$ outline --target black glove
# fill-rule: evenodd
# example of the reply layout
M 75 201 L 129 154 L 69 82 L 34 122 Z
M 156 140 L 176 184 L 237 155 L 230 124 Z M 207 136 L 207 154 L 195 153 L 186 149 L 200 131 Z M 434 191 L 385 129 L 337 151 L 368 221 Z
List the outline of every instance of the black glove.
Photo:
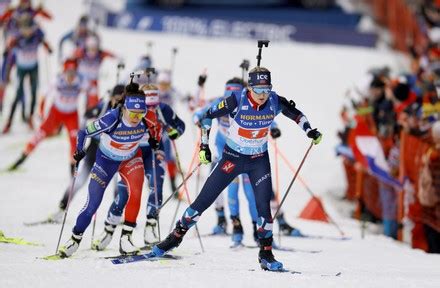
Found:
M 319 144 L 320 140 L 321 142 L 322 135 L 317 129 L 317 128 L 310 130 L 307 134 L 308 137 L 312 139 L 313 139 L 313 143 L 315 144 Z
M 198 81 L 198 85 L 199 87 L 203 87 L 205 82 L 206 82 L 207 76 L 208 75 L 203 74 L 199 76 Z
M 84 150 L 76 150 L 73 155 L 73 157 L 77 163 L 78 162 L 80 161 L 85 157 L 86 153 Z
M 208 144 L 201 144 L 200 147 L 199 155 L 199 159 L 202 164 L 207 164 L 211 162 L 211 152 Z
M 279 138 L 281 136 L 281 132 L 279 128 L 275 127 L 270 129 L 270 134 L 273 139 Z
M 150 136 L 148 140 L 148 142 L 150 146 L 153 150 L 155 150 L 159 149 L 159 145 L 160 145 L 159 141 L 158 141 L 154 138 Z

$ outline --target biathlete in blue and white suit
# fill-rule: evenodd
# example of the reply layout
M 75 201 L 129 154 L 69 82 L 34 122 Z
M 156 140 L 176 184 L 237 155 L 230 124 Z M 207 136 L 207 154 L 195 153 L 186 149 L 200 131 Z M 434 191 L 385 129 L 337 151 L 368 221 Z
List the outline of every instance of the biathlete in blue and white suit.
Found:
M 230 216 L 233 224 L 233 241 L 239 241 L 234 238 L 241 237 L 242 239 L 243 231 L 239 216 L 239 202 L 238 197 L 239 181 L 240 181 L 238 176 L 228 187 L 228 203 L 230 212 Z M 220 102 L 234 94 L 240 94 L 244 87 L 243 81 L 239 78 L 235 77 L 227 81 L 225 87 L 224 96 L 215 99 L 203 108 L 194 113 L 194 122 L 200 126 L 200 120 L 211 107 L 219 104 Z M 226 142 L 230 125 L 230 119 L 229 115 L 225 115 L 217 118 L 218 126 L 215 141 L 215 145 L 217 152 L 218 158 L 222 155 Z M 213 234 L 225 234 L 227 226 L 224 209 L 224 200 L 223 193 L 220 193 L 215 202 L 215 206 L 218 219 L 218 223 L 213 230 Z M 241 177 L 245 194 L 249 204 L 249 210 L 251 215 L 252 221 L 257 221 L 258 215 L 256 210 L 255 199 L 247 174 L 243 174 Z M 214 168 L 215 164 L 219 159 L 217 159 L 212 167 Z
M 236 178 L 228 186 L 228 205 L 233 228 L 232 233 L 232 240 L 235 246 L 241 244 L 243 237 L 243 229 L 240 218 L 240 214 L 238 193 L 240 181 L 241 181 L 245 195 L 248 201 L 248 205 L 254 231 L 253 236 L 256 242 L 258 238 L 256 226 L 258 216 L 253 189 L 251 183 L 247 174 L 243 174 Z M 235 77 L 226 82 L 224 96 L 215 99 L 202 109 L 197 111 L 194 115 L 194 122 L 200 126 L 200 120 L 209 109 L 228 97 L 234 94 L 241 94 L 244 83 L 240 78 Z M 218 118 L 217 117 L 218 125 L 217 133 L 215 139 L 215 146 L 217 151 L 217 155 L 221 155 L 224 149 L 230 125 L 230 119 L 229 114 Z M 215 201 L 215 206 L 218 219 L 218 223 L 213 230 L 213 234 L 226 234 L 226 219 L 224 209 L 224 196 L 222 191 Z M 280 230 L 286 235 L 295 236 L 300 236 L 301 234 L 299 230 L 289 225 L 281 212 L 277 218 Z M 275 121 L 270 125 L 270 136 L 275 139 L 282 135 Z M 271 207 L 278 207 L 273 193 Z M 217 159 L 214 164 L 219 160 Z
M 144 234 L 144 241 L 147 245 L 158 241 L 158 234 L 157 230 L 158 220 L 157 208 L 162 204 L 162 197 L 165 168 L 165 159 L 162 133 L 167 133 L 168 137 L 173 140 L 177 138 L 185 132 L 185 123 L 177 116 L 169 105 L 160 102 L 158 89 L 155 85 L 147 84 L 140 88 L 145 94 L 147 108 L 146 121 L 149 127 L 149 133 L 142 138 L 140 145 L 144 166 L 144 171 L 145 175 L 149 181 L 149 195 L 147 203 L 147 219 Z M 93 249 L 102 250 L 106 248 L 110 243 L 116 226 L 120 223 L 124 209 L 128 200 L 128 193 L 126 184 L 121 181 L 118 185 L 118 193 L 108 212 L 104 231 L 99 238 L 93 245 Z M 155 162 L 153 168 L 153 155 L 155 155 Z M 155 172 L 152 170 L 156 168 Z M 156 180 L 154 182 L 154 175 Z
M 232 119 L 226 143 L 221 159 L 210 174 L 199 195 L 177 222 L 175 228 L 167 238 L 153 247 L 152 251 L 156 256 L 160 256 L 179 245 L 189 228 L 195 225 L 201 215 L 215 200 L 224 188 L 239 175 L 244 173 L 248 174 L 255 196 L 258 215 L 257 227 L 260 249 L 258 258 L 262 269 L 278 271 L 283 269 L 282 263 L 275 260 L 272 250 L 273 235 L 270 203 L 272 192 L 271 170 L 267 148 L 269 130 L 275 117 L 281 112 L 296 122 L 317 145 L 323 136 L 316 129 L 312 129 L 305 115 L 297 109 L 294 102 L 280 96 L 272 90 L 270 71 L 262 67 L 256 67 L 250 71 L 248 88 L 243 90 L 241 94 L 231 96 L 212 107 L 207 111 L 201 121 L 202 127 L 202 141 L 200 147 L 199 158 L 202 163 L 211 163 L 211 153 L 209 147 L 209 130 L 213 119 L 229 114 Z
M 75 161 L 79 161 L 87 154 L 84 150 L 86 138 L 100 135 L 100 141 L 96 156 L 96 160 L 90 174 L 91 178 L 88 188 L 89 194 L 85 205 L 79 214 L 70 239 L 59 251 L 59 257 L 70 257 L 78 248 L 83 234 L 90 223 L 100 204 L 105 190 L 115 173 L 119 171 L 121 176 L 129 187 L 130 194 L 128 206 L 133 206 L 126 210 L 125 220 L 121 236 L 120 246 L 131 246 L 134 253 L 137 248 L 132 244 L 131 236 L 139 210 L 144 177 L 142 157 L 139 145 L 141 140 L 148 131 L 146 123 L 142 121 L 146 113 L 145 97 L 143 92 L 139 90 L 138 84 L 133 83 L 126 86 L 124 106 L 110 111 L 103 116 L 89 124 L 86 129 L 79 130 L 77 149 L 74 155 Z

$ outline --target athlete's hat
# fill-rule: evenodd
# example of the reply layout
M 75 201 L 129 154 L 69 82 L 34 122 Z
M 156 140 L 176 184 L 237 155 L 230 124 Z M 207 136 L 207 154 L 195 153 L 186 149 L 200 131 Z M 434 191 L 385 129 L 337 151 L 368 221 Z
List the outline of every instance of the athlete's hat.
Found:
M 154 106 L 160 104 L 160 102 L 159 91 L 155 89 L 151 90 L 144 90 L 145 97 L 145 101 L 147 106 Z
M 141 94 L 137 95 L 126 95 L 124 105 L 125 108 L 129 110 L 140 110 L 144 112 L 146 111 L 146 109 L 145 96 Z
M 63 64 L 63 69 L 64 71 L 71 70 L 76 70 L 78 66 L 77 60 L 73 58 L 69 58 L 65 60 Z
M 271 75 L 269 71 L 259 71 L 255 72 L 250 72 L 249 74 L 249 78 L 248 80 L 249 86 L 254 86 L 259 85 L 270 86 L 271 84 Z
M 237 95 L 240 94 L 243 89 L 243 85 L 236 83 L 229 83 L 231 84 L 226 84 L 224 93 L 224 97 L 228 97 L 232 95 L 233 94 Z

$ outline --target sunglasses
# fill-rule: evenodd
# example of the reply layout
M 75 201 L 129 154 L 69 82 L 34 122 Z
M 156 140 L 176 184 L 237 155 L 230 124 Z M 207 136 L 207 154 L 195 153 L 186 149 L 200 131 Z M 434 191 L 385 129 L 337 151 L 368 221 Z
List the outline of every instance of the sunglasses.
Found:
M 128 115 L 130 119 L 134 119 L 141 120 L 146 114 L 146 112 L 136 112 L 128 111 Z
M 252 91 L 256 93 L 257 94 L 269 94 L 271 91 L 272 86 L 270 85 L 271 86 L 267 86 L 261 87 L 253 86 L 251 87 Z

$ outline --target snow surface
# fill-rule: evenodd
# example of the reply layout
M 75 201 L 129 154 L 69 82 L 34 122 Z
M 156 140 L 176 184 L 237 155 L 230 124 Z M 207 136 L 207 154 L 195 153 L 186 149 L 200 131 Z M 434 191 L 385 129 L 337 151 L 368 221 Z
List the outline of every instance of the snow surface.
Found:
M 68 163 L 68 146 L 65 135 L 45 140 L 17 173 L 0 173 L 0 228 L 8 237 L 19 237 L 45 245 L 37 247 L 0 244 L 0 287 L 234 287 L 440 287 L 440 256 L 427 254 L 373 233 L 372 229 L 367 229 L 367 236 L 361 240 L 359 223 L 348 218 L 348 212 L 336 199 L 344 189 L 344 176 L 340 161 L 335 157 L 334 148 L 337 143 L 336 131 L 340 126 L 338 112 L 344 102 L 345 90 L 363 76 L 368 68 L 386 64 L 401 72 L 406 64 L 400 56 L 388 51 L 328 45 L 312 45 L 301 43 L 271 43 L 269 48 L 263 51 L 263 65 L 271 69 L 275 90 L 280 94 L 295 100 L 298 106 L 308 117 L 314 127 L 318 127 L 325 134 L 322 143 L 313 148 L 301 172 L 301 176 L 313 192 L 321 196 L 328 211 L 351 239 L 343 241 L 332 239 L 340 235 L 332 225 L 295 218 L 311 197 L 299 182 L 294 184 L 284 208 L 287 220 L 308 234 L 326 236 L 322 239 L 302 239 L 282 237 L 281 245 L 299 250 L 295 252 L 274 251 L 276 256 L 289 269 L 303 272 L 303 274 L 273 273 L 260 271 L 257 261 L 257 249 L 230 250 L 228 237 L 204 237 L 203 242 L 206 252 L 201 254 L 199 243 L 193 230 L 189 232 L 181 246 L 172 253 L 184 257 L 180 261 L 143 262 L 117 266 L 100 257 L 118 254 L 118 230 L 109 249 L 99 253 L 90 251 L 91 226 L 87 231 L 78 252 L 72 259 L 50 262 L 36 258 L 54 253 L 61 225 L 26 227 L 22 223 L 43 219 L 56 210 L 60 198 L 69 180 Z M 209 75 L 206 87 L 208 98 L 221 94 L 225 81 L 241 72 L 237 67 L 243 59 L 249 59 L 255 65 L 256 45 L 255 41 L 205 38 L 111 30 L 100 28 L 104 47 L 124 58 L 128 67 L 133 67 L 141 54 L 145 53 L 147 41 L 153 41 L 154 66 L 165 69 L 170 65 L 171 47 L 178 47 L 174 77 L 176 87 L 185 93 L 194 92 L 198 74 L 206 67 Z M 54 47 L 62 34 L 74 25 L 83 9 L 81 1 L 46 0 L 45 5 L 56 19 L 44 24 L 48 39 Z M 278 144 L 294 166 L 298 165 L 309 143 L 303 132 L 286 118 L 278 117 L 278 122 L 283 134 Z M 18 157 L 31 133 L 17 118 L 11 134 L 0 137 L 0 169 L 3 169 Z M 181 105 L 177 110 L 188 125 L 186 134 L 177 141 L 184 168 L 188 165 L 194 148 L 195 131 L 190 124 L 190 114 Z M 70 206 L 62 243 L 67 240 L 79 211 L 85 202 L 86 192 L 84 187 Z M 106 61 L 101 73 L 103 91 L 110 88 L 115 81 L 116 61 Z M 56 57 L 52 56 L 41 64 L 41 86 L 47 86 L 47 80 L 56 73 Z M 216 220 L 214 210 L 210 207 L 199 221 L 199 229 L 203 235 L 210 232 Z M 95 236 L 102 231 L 105 214 L 112 200 L 112 192 L 107 192 L 98 213 Z M 162 238 L 169 230 L 172 216 L 177 204 L 172 201 L 161 213 Z M 250 220 L 245 199 L 241 194 L 242 220 L 245 226 L 245 243 L 252 245 Z M 283 194 L 293 175 L 284 164 L 280 164 L 280 186 Z M 141 245 L 145 212 L 143 208 L 134 235 L 136 244 Z M 195 177 L 190 184 L 191 198 L 196 196 Z M 9 89 L 6 101 L 11 102 L 13 89 Z M 202 181 L 210 169 L 203 168 Z M 165 182 L 165 195 L 169 193 L 169 183 Z M 180 215 L 187 205 L 181 205 Z M 4 126 L 5 112 L 0 123 Z M 342 273 L 339 277 L 331 276 L 338 272 Z

